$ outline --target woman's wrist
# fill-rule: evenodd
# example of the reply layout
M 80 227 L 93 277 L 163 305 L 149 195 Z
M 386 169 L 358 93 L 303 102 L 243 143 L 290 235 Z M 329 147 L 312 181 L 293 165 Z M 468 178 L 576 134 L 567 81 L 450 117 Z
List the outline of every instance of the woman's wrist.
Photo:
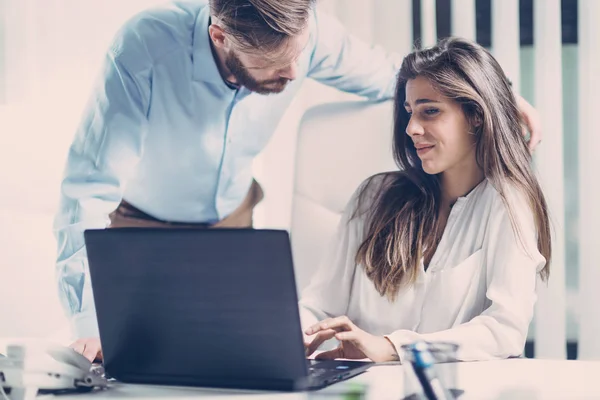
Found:
M 389 344 L 390 349 L 389 354 L 389 361 L 400 361 L 400 357 L 398 352 L 395 346 L 391 340 L 386 336 L 384 336 L 384 337 Z

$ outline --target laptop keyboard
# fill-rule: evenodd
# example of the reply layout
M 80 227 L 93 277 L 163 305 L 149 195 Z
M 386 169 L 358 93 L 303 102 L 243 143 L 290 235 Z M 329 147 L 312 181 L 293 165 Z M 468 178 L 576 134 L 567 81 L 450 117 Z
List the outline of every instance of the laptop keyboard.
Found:
M 325 375 L 340 374 L 346 375 L 345 371 L 341 371 L 341 369 L 347 369 L 345 368 L 337 368 L 336 369 L 337 365 L 331 362 L 311 360 L 307 360 L 308 371 L 310 376 L 318 378 Z
M 318 377 L 331 372 L 331 369 L 323 368 L 318 366 L 321 362 L 314 360 L 307 360 L 307 364 L 309 372 L 310 375 L 314 377 Z
M 331 373 L 332 371 L 327 369 L 321 368 L 310 367 L 309 369 L 309 373 L 311 376 L 318 377 L 323 375 L 327 373 Z

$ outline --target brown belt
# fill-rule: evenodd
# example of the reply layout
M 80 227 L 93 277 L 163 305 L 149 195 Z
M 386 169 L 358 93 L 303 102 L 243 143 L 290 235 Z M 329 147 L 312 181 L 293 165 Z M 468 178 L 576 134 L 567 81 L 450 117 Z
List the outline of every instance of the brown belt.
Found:
M 109 228 L 182 228 L 250 228 L 253 224 L 253 209 L 264 197 L 263 191 L 260 185 L 254 180 L 248 193 L 240 205 L 229 215 L 214 224 L 204 223 L 188 223 L 164 221 L 156 218 L 140 210 L 123 199 L 117 209 L 110 214 L 110 223 Z

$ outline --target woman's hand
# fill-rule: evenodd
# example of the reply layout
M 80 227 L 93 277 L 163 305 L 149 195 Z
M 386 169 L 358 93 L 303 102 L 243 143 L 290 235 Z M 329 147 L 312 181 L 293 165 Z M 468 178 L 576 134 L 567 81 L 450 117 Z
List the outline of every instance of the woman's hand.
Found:
M 355 359 L 359 359 L 368 358 L 375 362 L 398 361 L 399 357 L 392 343 L 386 337 L 372 335 L 362 330 L 352 323 L 348 317 L 344 316 L 336 318 L 330 318 L 312 326 L 305 331 L 306 336 L 316 335 L 310 344 L 306 344 L 306 356 L 312 355 L 323 342 L 335 337 L 340 343 L 339 347 L 333 350 L 322 353 L 316 356 L 316 359 L 334 359 L 338 358 Z

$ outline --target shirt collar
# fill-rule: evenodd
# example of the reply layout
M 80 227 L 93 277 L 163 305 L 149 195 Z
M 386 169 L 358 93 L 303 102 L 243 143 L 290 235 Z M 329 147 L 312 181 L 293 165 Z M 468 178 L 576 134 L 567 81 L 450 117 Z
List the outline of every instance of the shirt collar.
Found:
M 227 87 L 218 69 L 216 61 L 212 52 L 208 30 L 210 18 L 210 7 L 207 5 L 200 10 L 196 21 L 194 30 L 193 45 L 193 78 L 196 80 L 222 85 Z

